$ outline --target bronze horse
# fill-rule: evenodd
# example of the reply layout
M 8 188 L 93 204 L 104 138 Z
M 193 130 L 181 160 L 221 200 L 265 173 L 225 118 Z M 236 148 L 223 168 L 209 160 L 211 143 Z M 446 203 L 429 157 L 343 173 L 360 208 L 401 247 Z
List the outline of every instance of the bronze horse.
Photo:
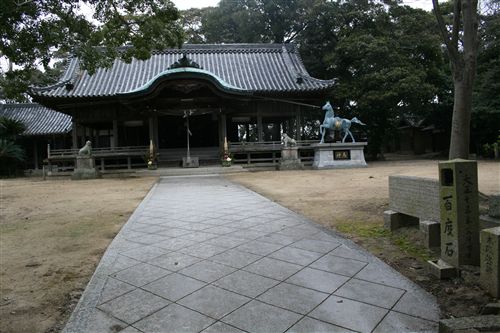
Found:
M 361 125 L 366 125 L 355 117 L 350 120 L 345 118 L 335 117 L 334 113 L 333 108 L 330 103 L 331 102 L 327 102 L 322 108 L 322 110 L 327 111 L 323 122 L 320 126 L 321 139 L 320 143 L 324 143 L 324 140 L 326 129 L 329 129 L 333 131 L 337 130 L 345 133 L 342 139 L 342 143 L 344 143 L 347 135 L 350 135 L 352 142 L 356 142 L 350 130 L 351 124 L 353 123 L 357 123 Z

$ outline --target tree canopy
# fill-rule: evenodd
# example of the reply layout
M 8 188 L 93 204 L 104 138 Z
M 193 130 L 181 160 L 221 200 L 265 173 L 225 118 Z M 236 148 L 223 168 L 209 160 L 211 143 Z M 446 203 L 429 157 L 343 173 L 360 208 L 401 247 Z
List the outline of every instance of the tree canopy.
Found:
M 148 59 L 152 50 L 181 45 L 183 41 L 183 34 L 179 12 L 170 0 L 83 0 L 79 1 L 69 0 L 2 0 L 0 4 L 0 56 L 9 63 L 10 67 L 7 71 L 3 71 L 0 83 L 6 98 L 15 98 L 36 76 L 36 70 L 42 68 L 47 69 L 53 60 L 67 54 L 78 56 L 84 67 L 92 73 L 99 67 L 107 66 L 118 56 L 129 62 L 133 57 L 140 59 Z M 92 18 L 85 15 L 85 9 L 93 11 Z

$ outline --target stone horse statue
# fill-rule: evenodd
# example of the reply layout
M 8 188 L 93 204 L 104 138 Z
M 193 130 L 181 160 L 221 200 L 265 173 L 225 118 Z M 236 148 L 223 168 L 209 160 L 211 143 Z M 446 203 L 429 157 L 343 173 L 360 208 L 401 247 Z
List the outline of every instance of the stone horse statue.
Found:
M 320 125 L 320 129 L 321 139 L 320 143 L 324 143 L 324 139 L 327 128 L 333 131 L 337 130 L 345 133 L 342 139 L 342 143 L 344 143 L 347 135 L 350 135 L 352 142 L 356 142 L 350 130 L 351 124 L 353 123 L 357 123 L 361 125 L 366 125 L 355 117 L 350 120 L 344 118 L 336 117 L 334 113 L 333 108 L 329 102 L 325 102 L 327 103 L 321 108 L 326 112 L 323 123 Z

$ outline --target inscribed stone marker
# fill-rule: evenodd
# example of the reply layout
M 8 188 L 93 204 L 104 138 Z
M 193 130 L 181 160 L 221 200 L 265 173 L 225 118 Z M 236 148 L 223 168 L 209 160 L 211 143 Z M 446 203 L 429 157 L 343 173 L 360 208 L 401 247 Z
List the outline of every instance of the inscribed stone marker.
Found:
M 481 231 L 481 258 L 480 279 L 480 283 L 494 298 L 500 298 L 500 227 L 494 227 L 496 228 L 485 229 Z
M 477 166 L 478 162 L 458 159 L 439 163 L 440 203 L 441 233 L 441 259 L 457 268 L 461 265 L 479 265 L 479 228 Z

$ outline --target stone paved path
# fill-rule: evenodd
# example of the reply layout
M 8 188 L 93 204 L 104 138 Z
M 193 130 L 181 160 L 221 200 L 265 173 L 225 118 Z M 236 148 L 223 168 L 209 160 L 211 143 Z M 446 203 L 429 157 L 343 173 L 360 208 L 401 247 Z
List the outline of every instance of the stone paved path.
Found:
M 65 332 L 292 332 L 436 332 L 439 313 L 434 299 L 381 261 L 359 248 L 353 243 L 315 225 L 304 218 L 249 190 L 218 177 L 164 177 L 150 192 L 111 244 L 104 256 L 66 327 Z

